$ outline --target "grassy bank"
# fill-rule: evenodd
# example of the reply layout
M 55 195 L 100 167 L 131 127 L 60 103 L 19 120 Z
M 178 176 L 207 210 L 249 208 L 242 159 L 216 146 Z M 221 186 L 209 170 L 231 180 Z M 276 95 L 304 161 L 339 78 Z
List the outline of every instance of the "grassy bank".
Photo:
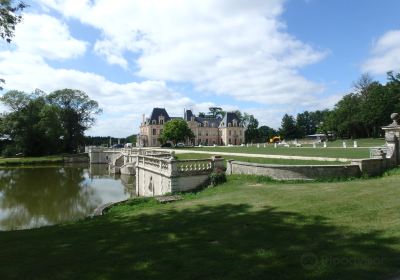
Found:
M 391 175 L 373 179 L 330 183 L 274 183 L 259 177 L 231 176 L 226 184 L 197 193 L 184 195 L 183 200 L 169 204 L 158 204 L 153 199 L 137 200 L 111 209 L 107 215 L 68 224 L 15 232 L 0 232 L 0 279 L 19 279 L 28 275 L 32 279 L 378 279 L 386 279 L 397 271 L 400 258 L 400 206 L 398 202 L 400 170 L 395 170 Z
M 248 162 L 267 164 L 271 164 L 294 165 L 323 165 L 342 164 L 346 164 L 346 162 L 332 161 L 327 161 L 305 160 L 301 160 L 283 159 L 261 158 L 252 157 L 230 156 L 221 156 L 226 160 L 234 160 Z M 205 154 L 189 153 L 184 154 L 176 154 L 177 159 L 202 159 L 209 158 L 213 156 L 213 154 Z
M 48 156 L 46 157 L 33 157 L 13 158 L 1 158 L 0 156 L 0 166 L 22 165 L 46 164 L 61 163 L 65 162 L 63 156 Z

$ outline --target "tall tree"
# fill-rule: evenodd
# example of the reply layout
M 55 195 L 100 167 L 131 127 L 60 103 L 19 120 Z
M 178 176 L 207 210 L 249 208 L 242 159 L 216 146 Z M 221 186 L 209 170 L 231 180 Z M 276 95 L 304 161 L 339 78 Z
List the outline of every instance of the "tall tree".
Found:
M 286 114 L 285 114 L 282 119 L 280 134 L 286 139 L 293 139 L 297 137 L 297 129 L 295 120 L 293 116 Z
M 209 107 L 209 116 L 213 118 L 223 118 L 225 116 L 226 112 L 221 109 L 223 108 L 219 107 Z
M 57 140 L 58 142 L 61 125 L 57 120 L 57 116 L 55 110 L 51 105 L 47 104 L 44 96 L 37 92 L 30 94 L 18 91 L 9 91 L 0 100 L 9 108 L 10 112 L 2 115 L 2 119 L 0 127 L 0 136 L 10 140 L 10 142 L 4 154 L 8 156 L 18 153 L 35 156 L 56 153 L 58 150 Z
M 101 113 L 102 111 L 99 107 L 97 102 L 90 99 L 88 95 L 82 91 L 70 89 L 64 89 L 62 90 L 58 90 L 51 93 L 47 96 L 49 103 L 58 107 L 60 111 L 60 116 L 63 129 L 63 136 L 64 150 L 69 153 L 76 152 L 79 146 L 84 145 L 84 131 L 90 128 L 94 124 L 95 116 Z
M 5 40 L 9 43 L 11 42 L 11 38 L 14 36 L 15 26 L 22 20 L 22 16 L 19 14 L 27 5 L 22 2 L 20 2 L 13 6 L 13 0 L 0 0 L 0 37 Z M 0 91 L 3 90 L 2 85 L 5 84 L 5 80 L 0 77 Z
M 14 35 L 15 27 L 22 19 L 20 12 L 28 6 L 23 2 L 19 2 L 14 4 L 12 0 L 0 0 L 0 37 L 10 43 L 12 38 Z
M 164 142 L 171 141 L 175 144 L 179 142 L 185 142 L 186 140 L 190 140 L 194 139 L 194 135 L 192 131 L 189 127 L 186 121 L 185 121 L 181 119 L 173 119 L 165 124 L 163 130 L 163 131 L 160 137 L 163 143 Z
M 245 123 L 246 121 L 245 140 L 248 144 L 249 143 L 259 142 L 260 134 L 258 128 L 259 123 L 257 119 L 252 115 L 250 115 L 246 113 L 244 113 L 244 114 L 246 118 Z

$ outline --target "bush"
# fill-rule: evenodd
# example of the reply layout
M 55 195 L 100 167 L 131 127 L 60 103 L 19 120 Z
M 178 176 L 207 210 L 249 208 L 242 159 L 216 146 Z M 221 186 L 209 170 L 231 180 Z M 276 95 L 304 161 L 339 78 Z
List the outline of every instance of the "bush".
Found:
M 17 148 L 15 148 L 15 147 L 11 145 L 7 145 L 3 150 L 2 149 L 1 156 L 6 157 L 15 157 L 18 152 Z
M 210 178 L 210 185 L 212 186 L 216 186 L 225 182 L 227 181 L 225 171 L 221 168 L 216 168 L 210 175 L 209 180 Z

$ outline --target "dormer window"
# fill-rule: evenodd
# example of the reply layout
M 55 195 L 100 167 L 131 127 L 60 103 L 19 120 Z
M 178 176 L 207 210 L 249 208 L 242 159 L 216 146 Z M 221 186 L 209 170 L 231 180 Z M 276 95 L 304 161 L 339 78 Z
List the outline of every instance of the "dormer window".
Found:
M 164 124 L 164 116 L 159 116 L 159 124 L 162 125 Z
M 225 124 L 223 121 L 221 124 L 222 127 L 226 125 Z
M 237 120 L 235 118 L 233 121 L 233 126 L 236 127 L 237 127 Z
M 152 124 L 155 125 L 156 124 L 156 120 L 152 120 Z
M 231 127 L 233 125 L 230 123 L 228 123 L 228 127 Z
M 205 128 L 206 127 L 208 127 L 208 122 L 206 120 L 204 123 Z

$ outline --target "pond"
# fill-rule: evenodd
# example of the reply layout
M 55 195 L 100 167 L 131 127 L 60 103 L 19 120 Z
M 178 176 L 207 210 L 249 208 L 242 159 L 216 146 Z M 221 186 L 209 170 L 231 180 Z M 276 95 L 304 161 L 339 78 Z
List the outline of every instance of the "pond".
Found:
M 0 168 L 0 230 L 13 230 L 40 227 L 78 219 L 91 215 L 96 207 L 109 202 L 116 202 L 135 196 L 135 177 L 127 175 L 109 175 L 107 165 L 72 164 L 72 165 L 35 167 Z

